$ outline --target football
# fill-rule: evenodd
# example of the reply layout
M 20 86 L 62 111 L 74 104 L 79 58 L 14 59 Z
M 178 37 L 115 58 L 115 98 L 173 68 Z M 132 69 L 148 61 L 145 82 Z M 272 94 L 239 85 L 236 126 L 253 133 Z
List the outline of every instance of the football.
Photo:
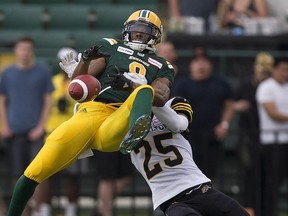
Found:
M 70 82 L 70 83 L 68 87 L 69 95 L 75 100 L 80 103 L 94 100 L 98 95 L 101 89 L 101 85 L 98 79 L 91 75 L 80 75 L 76 77 Z

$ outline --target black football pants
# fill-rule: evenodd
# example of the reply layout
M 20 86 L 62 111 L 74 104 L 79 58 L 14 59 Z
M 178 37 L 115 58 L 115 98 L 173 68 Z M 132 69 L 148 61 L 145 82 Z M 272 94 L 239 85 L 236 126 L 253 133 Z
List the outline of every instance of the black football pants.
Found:
M 212 188 L 211 184 L 207 183 L 195 190 L 189 194 L 185 193 L 180 197 L 176 196 L 178 200 L 171 199 L 171 205 L 166 209 L 165 214 L 169 216 L 229 216 L 249 216 L 245 209 L 236 201 L 230 197 L 219 191 Z

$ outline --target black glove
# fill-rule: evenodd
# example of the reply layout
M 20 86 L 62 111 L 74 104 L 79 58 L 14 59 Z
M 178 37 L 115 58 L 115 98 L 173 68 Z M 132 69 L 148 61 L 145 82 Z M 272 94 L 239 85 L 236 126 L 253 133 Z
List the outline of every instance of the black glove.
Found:
M 96 45 L 90 48 L 85 50 L 82 54 L 82 59 L 84 62 L 94 60 L 92 59 L 97 59 L 102 57 L 106 57 L 110 55 L 108 53 L 100 52 L 99 50 L 102 46 L 103 45 L 98 46 Z
M 108 81 L 104 83 L 107 84 L 108 84 L 115 90 L 119 90 L 132 91 L 133 89 L 133 82 L 125 77 L 120 71 L 118 67 L 115 64 L 114 69 L 115 74 L 108 75 Z

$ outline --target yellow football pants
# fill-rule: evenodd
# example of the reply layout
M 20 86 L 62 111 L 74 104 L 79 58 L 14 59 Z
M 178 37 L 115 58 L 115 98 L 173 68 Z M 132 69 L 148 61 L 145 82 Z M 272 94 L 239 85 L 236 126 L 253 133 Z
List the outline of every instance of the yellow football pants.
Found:
M 89 148 L 95 149 L 100 151 L 109 152 L 118 151 L 120 143 L 124 138 L 128 130 L 130 114 L 136 95 L 141 89 L 148 88 L 153 92 L 152 86 L 144 85 L 135 89 L 124 103 L 118 108 L 117 108 L 111 104 L 105 104 L 98 102 L 88 102 L 80 104 L 77 113 L 67 121 L 63 123 L 58 127 L 48 136 L 44 145 L 35 158 L 26 169 L 24 173 L 25 176 L 39 183 L 73 163 L 83 151 Z

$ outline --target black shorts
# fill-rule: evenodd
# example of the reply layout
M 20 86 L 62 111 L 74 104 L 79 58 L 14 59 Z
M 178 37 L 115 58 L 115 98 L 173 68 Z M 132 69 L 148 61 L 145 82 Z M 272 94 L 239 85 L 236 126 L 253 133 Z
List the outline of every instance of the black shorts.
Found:
M 124 155 L 119 152 L 103 152 L 95 151 L 94 153 L 96 172 L 99 179 L 106 179 L 104 180 L 110 179 L 114 179 L 123 177 L 128 176 L 132 176 L 135 169 L 134 166 L 131 161 L 130 156 L 131 155 Z
M 165 214 L 169 216 L 193 216 L 191 215 L 200 216 L 204 215 L 219 216 L 249 216 L 245 209 L 236 201 L 223 193 L 217 190 L 213 189 L 211 183 L 205 183 L 200 186 L 201 187 L 197 186 L 192 188 L 184 191 L 178 195 L 164 203 L 160 207 Z

